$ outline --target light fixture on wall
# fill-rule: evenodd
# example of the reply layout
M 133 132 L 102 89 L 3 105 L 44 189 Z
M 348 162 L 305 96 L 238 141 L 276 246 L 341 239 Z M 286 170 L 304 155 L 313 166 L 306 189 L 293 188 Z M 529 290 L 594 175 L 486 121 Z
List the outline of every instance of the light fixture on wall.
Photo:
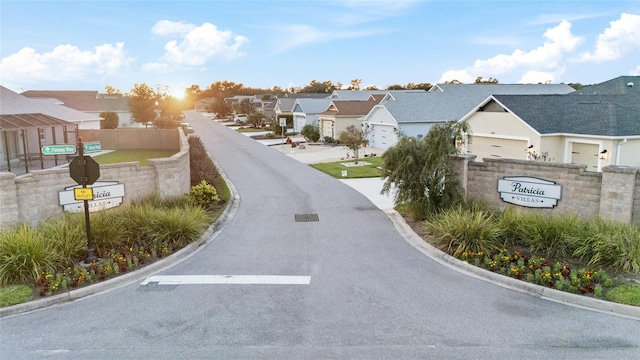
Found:
M 529 145 L 526 150 L 529 154 L 531 154 L 535 153 L 535 149 L 534 145 Z
M 608 153 L 606 149 L 602 150 L 599 154 L 600 154 L 600 157 L 598 157 L 602 160 L 606 160 L 608 157 Z

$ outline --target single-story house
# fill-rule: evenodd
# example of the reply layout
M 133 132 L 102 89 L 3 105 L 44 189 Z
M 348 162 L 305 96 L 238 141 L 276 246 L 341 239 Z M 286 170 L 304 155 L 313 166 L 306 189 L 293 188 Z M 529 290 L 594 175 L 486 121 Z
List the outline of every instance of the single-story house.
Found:
M 362 128 L 362 120 L 369 112 L 383 97 L 383 95 L 373 95 L 367 100 L 332 100 L 327 110 L 319 114 L 319 131 L 322 138 L 329 137 L 333 139 L 337 139 L 343 131 L 352 126 L 358 129 Z
M 640 91 L 634 89 L 635 83 L 629 80 L 629 93 L 612 95 L 590 95 L 586 92 L 581 95 L 492 95 L 485 100 L 473 111 L 460 120 L 469 122 L 471 130 L 466 146 L 466 153 L 476 155 L 479 162 L 484 158 L 500 158 L 533 159 L 556 162 L 587 165 L 587 171 L 600 171 L 602 167 L 609 165 L 622 165 L 640 167 L 640 95 Z M 636 78 L 640 85 L 640 77 Z
M 93 129 L 92 124 L 98 124 L 103 119 L 95 115 L 85 113 L 57 104 L 49 99 L 32 99 L 16 93 L 7 88 L 0 86 L 0 165 L 10 171 L 12 164 L 23 162 L 28 163 L 34 157 L 39 157 L 40 150 L 43 145 L 63 144 L 77 144 L 77 129 L 82 128 Z
M 428 92 L 420 90 L 400 91 L 390 91 L 378 105 L 374 106 L 363 120 L 364 125 L 369 132 L 369 138 L 370 146 L 382 149 L 386 149 L 396 144 L 399 136 L 408 136 L 420 139 L 425 136 L 433 125 L 459 120 L 475 108 L 477 104 L 493 94 L 566 94 L 574 91 L 570 86 L 562 84 L 440 84 L 435 86 Z
M 296 98 L 292 111 L 293 117 L 293 132 L 300 132 L 305 125 L 310 124 L 318 127 L 319 114 L 325 111 L 329 106 L 332 100 L 328 98 Z
M 132 127 L 137 127 L 141 125 L 132 121 L 132 115 L 130 112 L 127 98 L 121 94 L 112 94 L 100 93 L 96 91 L 36 90 L 29 90 L 21 93 L 23 96 L 34 99 L 48 99 L 58 104 L 89 114 L 93 114 L 97 116 L 102 112 L 114 112 L 118 115 L 119 121 L 119 127 L 123 128 Z M 99 129 L 99 122 L 91 124 L 82 124 L 81 129 L 86 129 L 90 128 Z

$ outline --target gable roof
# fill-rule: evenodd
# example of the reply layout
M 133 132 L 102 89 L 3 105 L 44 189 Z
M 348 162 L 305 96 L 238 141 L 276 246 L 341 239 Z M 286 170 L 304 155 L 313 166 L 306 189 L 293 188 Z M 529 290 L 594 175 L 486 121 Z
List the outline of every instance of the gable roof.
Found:
M 328 98 L 324 98 L 320 99 L 316 98 L 300 98 L 295 100 L 295 104 L 292 112 L 302 112 L 308 114 L 318 114 L 324 112 L 328 107 L 332 100 Z
M 578 96 L 546 95 L 531 96 L 523 95 L 495 95 L 491 98 L 524 121 L 541 134 L 574 134 L 619 137 L 628 136 L 640 136 L 640 96 L 624 95 L 600 95 Z
M 36 99 L 50 99 L 61 105 L 80 111 L 89 112 L 104 112 L 108 111 L 119 112 L 129 112 L 128 99 L 121 94 L 101 94 L 96 91 L 71 91 L 49 90 L 29 90 L 19 94 L 26 97 Z
M 0 86 L 0 113 L 2 115 L 30 114 L 39 113 L 55 118 L 71 122 L 96 121 L 103 120 L 99 116 L 85 113 L 59 104 L 51 99 L 34 99 L 23 96 L 12 91 L 2 86 Z
M 330 93 L 285 93 L 283 97 L 286 98 L 298 99 L 299 98 L 325 98 L 329 97 Z
M 576 91 L 571 95 L 611 95 L 636 94 L 640 95 L 640 76 L 621 76 L 598 84 L 586 86 Z
M 319 114 L 322 115 L 347 116 L 362 116 L 367 115 L 372 108 L 379 102 L 371 100 L 366 101 L 344 100 L 333 100 L 326 111 Z
M 425 90 L 417 89 L 419 90 L 334 90 L 330 96 L 330 98 L 334 99 L 345 100 L 367 100 L 373 95 L 381 95 L 383 96 L 389 93 L 404 92 L 408 92 L 425 93 Z
M 566 94 L 574 90 L 567 85 L 561 84 L 557 86 L 546 84 L 476 84 L 472 85 L 466 84 L 443 84 L 442 91 L 419 92 L 407 91 L 390 92 L 381 103 L 389 112 L 399 124 L 406 123 L 416 123 L 425 122 L 429 123 L 459 120 L 466 115 L 490 95 L 499 94 Z
M 276 103 L 275 107 L 273 108 L 281 112 L 292 112 L 296 99 L 294 98 L 279 98 Z

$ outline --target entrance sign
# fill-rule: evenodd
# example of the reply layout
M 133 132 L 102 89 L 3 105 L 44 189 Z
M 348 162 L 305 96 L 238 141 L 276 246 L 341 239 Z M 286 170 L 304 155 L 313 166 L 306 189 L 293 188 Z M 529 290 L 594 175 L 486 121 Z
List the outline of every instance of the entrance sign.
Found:
M 561 198 L 562 187 L 554 182 L 531 177 L 507 177 L 498 180 L 498 191 L 501 195 L 501 199 L 505 202 L 525 207 L 534 208 L 553 208 Z
M 45 145 L 41 146 L 41 153 L 44 155 L 72 155 L 76 153 L 77 149 L 75 145 L 71 144 L 60 144 L 56 145 Z
M 93 199 L 88 201 L 89 211 L 94 212 L 111 208 L 116 207 L 122 204 L 125 193 L 124 185 L 117 182 L 97 182 L 92 185 L 84 189 L 88 190 L 91 190 L 93 194 Z M 67 187 L 66 186 L 65 191 L 59 191 L 59 204 L 63 207 L 65 212 L 79 212 L 83 211 L 83 200 L 77 199 L 75 197 L 75 192 L 80 189 L 83 189 L 80 185 L 73 186 Z

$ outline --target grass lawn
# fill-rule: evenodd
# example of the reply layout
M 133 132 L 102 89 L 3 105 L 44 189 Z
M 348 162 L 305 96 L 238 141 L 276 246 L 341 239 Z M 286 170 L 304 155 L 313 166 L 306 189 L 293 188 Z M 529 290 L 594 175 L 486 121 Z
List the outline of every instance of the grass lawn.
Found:
M 117 150 L 110 153 L 94 156 L 94 159 L 101 165 L 136 161 L 140 162 L 141 167 L 147 165 L 147 160 L 149 159 L 170 157 L 177 152 L 174 150 Z
M 29 286 L 23 285 L 5 285 L 0 287 L 0 307 L 9 306 L 26 302 L 33 298 L 33 290 Z
M 614 288 L 607 292 L 606 296 L 607 300 L 619 303 L 637 306 L 640 306 L 640 285 L 635 284 L 624 284 Z
M 309 165 L 316 169 L 328 174 L 336 178 L 343 179 L 341 178 L 363 178 L 378 177 L 380 176 L 380 172 L 378 168 L 382 163 L 382 157 L 368 157 L 366 158 L 360 158 L 358 162 L 366 162 L 371 163 L 371 165 L 353 166 L 343 166 L 342 163 L 353 163 L 356 161 L 343 161 L 327 163 L 315 164 Z M 342 177 L 342 171 L 347 170 L 347 177 Z
M 264 128 L 242 128 L 237 130 L 237 131 L 243 133 L 259 132 L 263 132 L 268 131 Z

